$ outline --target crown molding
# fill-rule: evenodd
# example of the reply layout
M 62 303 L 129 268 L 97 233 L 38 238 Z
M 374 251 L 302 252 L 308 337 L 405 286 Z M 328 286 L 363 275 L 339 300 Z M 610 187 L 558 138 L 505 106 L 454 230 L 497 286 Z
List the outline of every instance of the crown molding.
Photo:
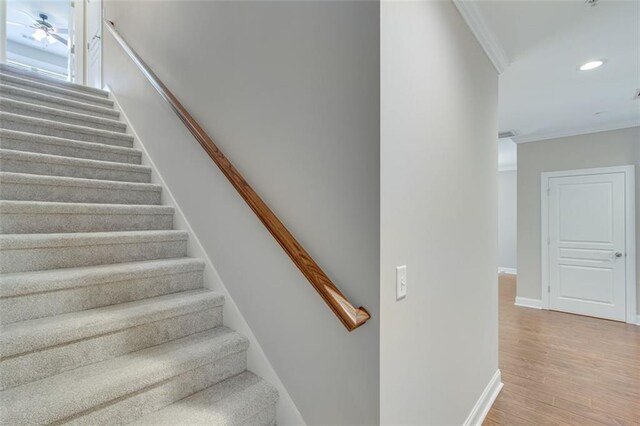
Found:
M 608 131 L 619 130 L 636 127 L 640 127 L 640 121 L 636 120 L 633 121 L 625 122 L 579 129 L 575 129 L 570 131 L 558 132 L 554 132 L 543 134 L 526 135 L 513 137 L 512 140 L 517 144 L 534 142 L 552 139 L 568 137 Z
M 471 0 L 453 0 L 454 4 L 475 36 L 478 41 L 485 51 L 499 74 L 503 73 L 506 70 L 510 63 L 509 59 L 494 33 L 489 27 L 484 17 L 478 8 L 475 1 Z

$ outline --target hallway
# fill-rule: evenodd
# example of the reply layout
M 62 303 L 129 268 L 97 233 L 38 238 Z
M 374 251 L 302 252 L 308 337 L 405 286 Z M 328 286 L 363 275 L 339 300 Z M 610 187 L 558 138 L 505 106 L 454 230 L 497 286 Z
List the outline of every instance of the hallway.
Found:
M 640 327 L 616 322 L 550 311 L 532 309 L 514 306 L 516 276 L 501 274 L 499 278 L 500 293 L 500 338 L 499 361 L 504 387 L 486 418 L 484 425 L 522 425 L 526 424 L 547 425 L 640 425 Z

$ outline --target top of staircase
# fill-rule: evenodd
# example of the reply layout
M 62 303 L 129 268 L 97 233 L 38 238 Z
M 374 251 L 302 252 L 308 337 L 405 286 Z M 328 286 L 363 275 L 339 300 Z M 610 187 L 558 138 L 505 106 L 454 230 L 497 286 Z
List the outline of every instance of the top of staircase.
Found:
M 0 63 L 0 73 L 38 82 L 63 88 L 70 90 L 81 91 L 96 96 L 107 97 L 108 93 L 107 91 L 58 79 L 31 71 L 22 69 L 8 64 Z

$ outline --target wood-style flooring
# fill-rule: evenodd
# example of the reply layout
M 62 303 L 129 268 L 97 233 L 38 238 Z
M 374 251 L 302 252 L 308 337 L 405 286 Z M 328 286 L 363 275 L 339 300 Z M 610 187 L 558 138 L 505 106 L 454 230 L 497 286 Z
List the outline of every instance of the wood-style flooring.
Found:
M 504 387 L 486 418 L 484 425 L 640 425 L 640 326 L 576 315 L 514 306 L 516 277 L 511 275 L 500 275 L 500 315 L 499 328 L 500 338 L 499 361 Z

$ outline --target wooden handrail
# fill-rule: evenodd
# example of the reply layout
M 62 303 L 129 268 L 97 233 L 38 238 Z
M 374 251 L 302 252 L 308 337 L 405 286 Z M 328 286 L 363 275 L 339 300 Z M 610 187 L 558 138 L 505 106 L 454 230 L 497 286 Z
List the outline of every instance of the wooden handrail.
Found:
M 250 207 L 276 240 L 347 329 L 351 331 L 357 328 L 370 319 L 370 315 L 363 307 L 355 308 L 346 298 L 322 270 L 309 254 L 294 237 L 231 163 L 213 141 L 173 94 L 162 82 L 142 59 L 127 43 L 116 30 L 114 23 L 105 19 L 105 25 L 118 43 L 138 67 L 161 96 L 171 107 L 192 134 Z

